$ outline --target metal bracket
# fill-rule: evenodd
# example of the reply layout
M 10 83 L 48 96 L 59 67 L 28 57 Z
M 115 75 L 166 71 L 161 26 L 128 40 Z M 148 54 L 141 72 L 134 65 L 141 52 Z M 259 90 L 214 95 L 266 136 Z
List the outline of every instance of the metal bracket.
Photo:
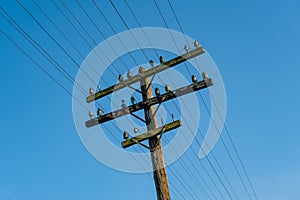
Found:
M 151 150 L 151 148 L 144 144 L 139 142 L 140 141 L 138 141 L 134 139 L 132 140 L 137 144 L 141 145 L 141 146 L 146 148 L 147 149 Z
M 143 122 L 146 123 L 146 120 L 145 120 L 138 116 L 133 113 L 130 113 L 131 115 Z
M 156 148 L 159 143 L 159 141 L 160 141 L 165 130 L 166 129 L 165 126 L 164 126 L 160 134 L 159 133 L 159 137 L 154 147 L 152 148 L 150 148 L 150 150 L 151 152 L 156 150 Z
M 130 85 L 127 85 L 129 88 L 137 92 L 142 93 L 141 91 L 135 88 Z
M 122 147 L 125 148 L 129 147 L 135 144 L 139 144 L 144 141 L 148 139 L 159 135 L 159 140 L 161 139 L 162 135 L 163 134 L 167 132 L 175 129 L 181 126 L 181 121 L 179 120 L 172 122 L 161 127 L 159 127 L 155 129 L 141 134 L 134 137 L 128 139 L 122 142 L 121 143 Z M 157 145 L 158 144 L 154 145 L 157 146 Z
M 135 142 L 137 144 L 138 144 L 145 148 L 150 150 L 151 152 L 155 151 L 156 148 L 159 143 L 159 141 L 160 141 L 165 130 L 165 125 L 161 131 L 161 133 L 159 133 L 159 137 L 154 147 L 153 148 L 149 147 L 146 145 L 134 139 L 132 139 L 134 143 Z
M 155 73 L 152 77 L 150 83 L 146 89 L 145 92 L 146 93 L 151 86 L 154 79 L 157 73 Z

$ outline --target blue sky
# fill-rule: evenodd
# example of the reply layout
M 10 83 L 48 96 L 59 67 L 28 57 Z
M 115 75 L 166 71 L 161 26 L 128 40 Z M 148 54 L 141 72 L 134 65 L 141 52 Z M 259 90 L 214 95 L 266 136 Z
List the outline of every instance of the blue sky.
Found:
M 300 60 L 298 55 L 300 40 L 299 14 L 300 4 L 296 0 L 280 1 L 252 1 L 248 2 L 234 1 L 181 1 L 177 0 L 172 2 L 186 34 L 198 40 L 204 46 L 219 68 L 225 85 L 227 96 L 227 111 L 226 124 L 228 128 L 258 195 L 259 199 L 288 200 L 295 200 L 300 198 L 299 188 L 300 168 L 299 158 L 300 154 L 299 118 L 300 110 L 298 103 L 300 99 L 299 88 Z M 40 70 L 1 33 L 1 61 L 0 86 L 1 90 L 0 167 L 0 199 L 10 200 L 25 199 L 33 200 L 38 199 L 126 199 L 125 195 L 131 195 L 130 199 L 155 199 L 155 189 L 151 174 L 128 174 L 111 169 L 102 164 L 91 156 L 81 142 L 73 121 L 72 110 L 72 98 Z M 65 56 L 50 39 L 34 22 L 15 1 L 2 1 L 0 5 L 75 78 L 78 68 Z M 39 63 L 56 78 L 71 92 L 72 86 L 55 69 L 52 65 L 21 37 L 1 16 L 1 29 L 12 38 Z M 68 36 L 71 41 L 79 48 L 83 55 L 87 55 L 91 50 L 79 37 L 65 19 L 50 1 L 39 1 L 39 4 Z M 165 27 L 152 1 L 142 2 L 127 0 L 144 27 Z M 177 171 L 188 184 L 189 191 L 199 198 L 203 197 L 198 187 L 194 185 L 191 178 L 178 161 L 167 169 L 173 199 L 177 199 L 175 188 L 187 199 L 193 199 L 170 171 Z M 219 141 L 214 152 L 240 199 L 247 199 L 246 194 L 222 145 Z M 38 10 L 31 1 L 21 1 L 72 56 L 79 65 L 84 61 Z M 73 1 L 64 1 L 88 30 L 98 45 L 103 39 Z M 109 3 L 101 1 L 99 4 L 118 33 L 126 30 L 122 23 Z M 114 33 L 108 27 L 92 4 L 85 1 L 81 2 L 97 22 L 107 38 Z M 166 1 L 158 1 L 170 28 L 180 31 Z M 130 28 L 138 28 L 134 20 L 128 12 L 123 2 L 115 1 Z M 204 173 L 197 158 L 189 149 L 181 159 L 186 164 L 189 157 L 200 173 Z M 225 198 L 229 199 L 216 177 L 212 175 Z M 112 84 L 116 82 L 115 77 L 107 72 L 107 78 Z M 146 62 L 141 57 L 139 52 L 134 52 L 139 62 Z M 211 174 L 213 174 L 206 160 L 201 160 Z M 227 136 L 223 134 L 224 140 L 233 152 Z M 193 143 L 192 147 L 199 151 L 198 143 Z M 208 120 L 208 114 L 203 114 L 204 122 Z M 214 193 L 218 195 L 216 190 L 208 180 Z M 132 61 L 125 57 L 124 58 L 131 65 Z M 122 135 L 118 133 L 117 137 L 121 141 Z M 56 1 L 62 9 L 61 1 Z M 122 73 L 127 70 L 123 66 Z M 164 53 L 166 58 L 171 55 Z M 246 177 L 242 173 L 244 182 Z M 182 73 L 188 77 L 187 72 Z

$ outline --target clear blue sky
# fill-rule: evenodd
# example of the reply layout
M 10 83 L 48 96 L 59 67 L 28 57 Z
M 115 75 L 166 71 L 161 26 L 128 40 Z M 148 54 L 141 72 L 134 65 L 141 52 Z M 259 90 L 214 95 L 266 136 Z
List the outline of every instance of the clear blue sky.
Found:
M 227 114 L 226 123 L 258 195 L 260 200 L 300 200 L 299 184 L 300 174 L 300 134 L 299 122 L 300 106 L 299 80 L 300 68 L 299 50 L 300 42 L 300 13 L 300 3 L 295 0 L 281 1 L 259 0 L 253 1 L 172 1 L 186 34 L 199 40 L 215 61 L 223 77 L 227 94 Z M 151 200 L 156 198 L 153 180 L 148 174 L 127 174 L 108 168 L 92 157 L 82 144 L 77 134 L 72 115 L 72 98 L 43 73 L 8 40 L 1 33 L 0 40 L 1 69 L 0 76 L 1 105 L 0 148 L 0 200 L 11 200 L 68 199 L 79 200 L 114 199 Z M 34 38 L 75 78 L 77 70 L 74 65 L 41 30 L 15 1 L 0 0 L 0 5 Z M 14 39 L 21 47 L 71 91 L 73 87 L 1 17 L 0 29 Z M 79 37 L 50 1 L 39 1 L 39 4 L 86 56 L 91 49 Z M 165 27 L 152 1 L 147 2 L 128 0 L 143 26 Z M 220 141 L 214 150 L 216 156 L 241 200 L 248 198 Z M 178 170 L 188 184 L 188 188 L 201 199 L 202 195 L 182 166 L 177 162 L 167 169 L 172 191 L 176 188 L 188 199 L 192 199 L 188 193 L 169 170 Z M 50 24 L 31 1 L 21 1 L 69 52 L 80 65 L 83 60 Z M 85 17 L 76 4 L 71 1 L 63 1 L 68 5 L 98 43 L 104 40 Z M 118 32 L 126 30 L 109 3 L 101 1 L 100 5 Z M 94 18 L 107 37 L 113 34 L 92 5 L 83 1 L 85 8 Z M 159 1 L 170 28 L 180 31 L 168 7 L 167 1 Z M 130 28 L 138 28 L 122 1 L 115 1 L 123 16 L 125 16 Z M 181 158 L 184 163 L 190 157 L 198 171 L 204 173 L 195 155 L 190 150 Z M 220 184 L 216 183 L 226 198 L 229 199 Z M 121 142 L 122 135 L 116 132 L 118 138 Z M 224 139 L 229 145 L 228 138 L 224 134 Z M 196 143 L 192 143 L 195 149 L 199 148 Z M 214 193 L 218 195 L 216 189 L 211 186 Z M 203 160 L 204 165 L 209 168 L 207 162 Z M 172 197 L 177 199 L 173 192 Z

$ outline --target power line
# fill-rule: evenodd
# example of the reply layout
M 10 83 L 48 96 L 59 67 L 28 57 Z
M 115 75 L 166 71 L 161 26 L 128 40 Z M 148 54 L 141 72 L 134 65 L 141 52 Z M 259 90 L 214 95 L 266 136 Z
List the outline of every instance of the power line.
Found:
M 210 167 L 212 168 L 219 181 L 225 190 L 228 196 L 229 196 L 231 200 L 232 198 L 229 192 L 225 186 L 225 185 L 222 180 L 220 176 L 217 172 L 215 168 L 209 160 L 209 159 L 207 156 L 206 158 L 209 162 Z M 217 186 L 215 182 L 212 178 L 211 176 L 201 161 L 199 159 L 199 162 L 204 170 L 205 170 L 205 172 L 208 176 L 222 198 L 224 200 L 225 200 L 225 198 Z M 183 121 L 185 121 L 190 132 L 190 133 L 194 135 L 193 132 L 192 128 L 190 126 L 187 122 L 185 118 L 183 118 Z M 192 151 L 195 156 L 196 158 L 197 156 L 197 154 L 193 148 L 192 146 Z M 198 146 L 200 146 L 200 142 L 198 141 L 197 137 L 195 137 L 196 143 L 197 141 Z M 198 133 L 199 131 L 202 136 L 202 133 L 198 126 Z M 176 105 L 176 108 L 179 112 L 179 109 Z M 186 143 L 187 141 L 185 137 Z
M 76 4 L 77 3 L 79 7 L 92 23 L 96 29 L 102 36 L 105 41 L 107 39 L 103 33 L 98 27 L 94 21 L 89 15 L 88 13 L 84 8 L 79 2 L 79 1 L 76 0 Z M 128 72 L 130 71 L 128 66 L 124 61 L 117 53 L 115 49 L 108 40 L 107 42 L 109 46 L 119 58 L 119 59 L 126 68 L 127 68 Z M 111 65 L 117 70 L 119 74 L 122 74 L 117 68 L 114 64 Z M 109 60 L 108 58 L 102 50 L 101 50 L 103 54 L 104 54 L 107 59 L 108 60 Z M 136 94 L 134 92 L 133 96 L 135 96 L 137 98 Z M 128 94 L 131 95 L 129 92 L 128 90 Z
M 9 41 L 10 41 L 29 59 L 44 73 L 53 81 L 60 87 L 69 95 L 82 106 L 88 111 L 88 109 L 85 105 L 69 92 L 69 90 L 62 84 L 52 75 L 46 70 L 36 61 L 35 61 L 33 57 L 29 54 L 21 47 L 7 34 L 1 30 L 0 31 Z M 118 141 L 114 134 L 108 129 L 105 127 L 108 132 L 110 132 L 115 139 L 117 141 Z
M 246 173 L 245 167 L 243 165 L 245 172 L 249 181 L 250 184 L 252 185 L 248 176 L 248 174 Z M 237 150 L 235 149 L 236 153 L 238 153 Z M 225 129 L 228 129 L 225 127 Z M 228 130 L 225 130 L 228 131 Z M 231 140 L 232 143 L 232 140 Z M 177 17 L 176 17 L 177 18 Z M 178 19 L 177 20 L 178 20 Z M 127 27 L 128 28 L 128 27 Z M 227 132 L 228 133 L 228 132 Z M 230 139 L 231 139 L 231 138 Z M 234 147 L 235 148 L 235 147 Z M 238 154 L 237 154 L 238 155 Z M 240 159 L 240 158 L 239 159 Z M 253 186 L 252 187 L 253 187 Z
M 138 45 L 142 51 L 144 55 L 147 59 L 149 59 L 143 50 L 140 46 L 138 42 L 130 30 L 130 29 L 123 17 L 121 15 L 114 3 L 111 0 L 110 2 L 111 4 L 118 15 L 122 21 L 124 25 L 125 25 L 127 29 L 130 33 L 132 37 L 133 37 L 135 41 Z M 133 13 L 129 6 L 127 2 L 125 0 L 125 2 L 127 6 L 130 10 L 132 14 L 133 14 Z M 141 25 L 138 21 L 136 17 L 134 16 L 140 27 L 141 27 Z M 145 35 L 149 41 L 150 41 L 145 32 L 144 33 Z M 154 48 L 152 49 L 156 52 L 154 49 Z
M 62 84 L 52 75 L 46 70 L 37 62 L 33 59 L 33 57 L 29 54 L 21 47 L 7 34 L 1 30 L 0 29 L 0 33 L 1 33 L 18 49 L 31 61 L 46 75 L 56 84 L 61 88 L 68 94 L 71 96 L 73 96 L 72 95 L 66 87 Z M 87 109 L 87 107 L 78 100 L 79 99 L 74 98 L 81 106 Z
M 38 9 L 38 10 L 42 12 L 43 14 L 48 20 L 63 37 L 81 57 L 83 60 L 85 57 L 81 52 L 70 40 L 66 35 L 54 22 L 50 17 L 38 3 L 37 4 L 35 0 L 32 0 L 32 1 Z M 97 70 L 90 64 L 91 69 L 93 69 L 93 71 L 97 74 L 98 74 Z
M 75 65 L 79 70 L 80 68 L 80 66 L 78 64 L 72 57 L 59 43 L 43 26 L 41 24 L 32 14 L 19 0 L 16 0 L 16 1 L 30 17 L 35 21 L 38 25 L 51 39 L 67 56 Z M 87 78 L 94 84 L 97 85 L 85 71 L 82 71 Z
M 1 7 L 0 8 L 6 15 L 5 17 L 5 15 L 1 13 L 0 14 L 13 28 L 14 28 L 38 51 L 60 72 L 71 84 L 75 83 L 76 87 L 77 87 L 84 92 L 83 88 L 77 83 L 76 83 L 71 75 L 57 62 L 55 60 L 49 53 L 30 36 L 6 11 Z M 7 16 L 9 17 L 7 18 L 6 16 Z
M 138 63 L 132 54 L 124 43 L 119 36 L 114 28 L 111 24 L 110 22 L 104 14 L 101 9 L 95 1 L 96 0 L 92 0 L 92 1 L 95 6 L 95 7 L 99 13 L 100 13 L 102 17 L 109 26 L 114 33 L 117 37 L 119 41 L 120 41 L 122 45 L 128 53 L 129 55 L 136 65 L 136 66 L 140 65 Z
M 140 27 L 141 28 L 143 27 L 141 25 L 137 19 L 137 18 L 127 2 L 126 0 L 125 2 L 126 4 L 131 13 L 134 17 Z M 144 33 L 148 40 L 149 40 L 149 39 L 146 34 L 147 33 Z M 173 43 L 174 41 L 176 46 L 176 44 L 175 40 L 172 36 L 173 40 Z M 123 19 L 122 17 L 121 17 L 119 12 L 118 11 L 119 16 Z M 126 25 L 127 29 L 130 28 Z M 117 12 L 117 8 L 115 6 L 115 8 Z M 122 21 L 126 24 L 126 22 L 124 22 L 124 20 Z M 167 29 L 168 27 L 168 26 L 166 23 Z M 166 22 L 164 19 L 165 24 Z M 172 80 L 171 77 L 170 79 Z M 178 50 L 178 47 L 177 48 Z M 174 83 L 173 84 L 174 86 Z
M 256 199 L 258 200 L 259 199 L 255 189 L 251 180 L 249 176 L 245 166 L 241 159 L 236 147 L 236 146 L 233 141 L 231 135 L 229 134 L 229 130 L 226 125 L 224 121 L 224 127 L 228 137 L 229 137 L 229 139 L 237 156 L 239 161 L 246 176 L 252 190 L 254 194 Z M 216 106 L 215 100 L 214 99 L 212 95 L 213 102 L 215 105 Z M 219 114 L 219 116 L 221 116 L 220 112 L 218 109 L 217 111 Z
M 63 88 L 64 91 L 71 96 L 73 95 L 58 81 L 49 73 L 37 62 L 23 49 L 18 45 L 17 46 L 16 42 L 12 39 L 6 34 L 2 31 L 0 32 L 2 33 L 22 52 L 37 66 L 47 75 L 57 84 L 62 88 Z M 87 110 L 89 109 L 83 105 L 76 97 L 72 97 L 77 101 Z M 105 127 L 107 131 L 111 133 L 114 138 L 116 139 L 116 137 L 114 135 L 110 130 Z M 45 54 L 42 54 L 42 55 L 46 57 Z M 175 194 L 174 192 L 175 196 L 179 197 Z M 0 14 L 4 17 L 6 17 L 2 15 L 3 14 Z M 181 193 L 177 191 L 179 194 Z M 177 188 L 175 187 L 174 187 L 175 189 Z M 27 37 L 26 39 L 28 39 Z
M 80 3 L 78 0 L 76 0 L 76 2 L 80 8 L 88 18 L 96 29 L 100 34 L 103 38 L 104 40 L 107 39 L 103 33 L 98 27 L 97 25 L 89 14 L 85 9 Z M 111 44 L 109 41 L 107 41 L 110 48 L 114 51 L 115 55 L 119 56 L 115 49 Z M 122 63 L 125 67 L 126 65 L 127 70 L 129 70 L 128 66 L 125 62 L 120 56 L 119 59 Z
M 146 54 L 144 50 L 140 45 L 136 38 L 135 37 L 132 33 L 129 27 L 124 19 L 120 13 L 115 5 L 112 0 L 109 0 L 114 9 L 123 23 L 126 27 L 132 37 L 136 43 L 139 47 L 145 57 L 148 61 L 150 61 L 149 57 Z
M 106 110 L 102 108 L 104 107 L 100 106 L 97 102 L 96 104 L 100 107 L 101 107 L 102 110 Z M 56 6 L 58 9 L 59 7 L 55 4 L 57 3 L 53 2 Z M 131 121 L 127 119 L 132 125 L 133 125 Z M 115 107 L 117 105 L 113 102 L 111 102 L 114 104 Z M 121 99 L 119 95 L 116 96 L 119 97 Z M 60 8 L 59 10 L 61 11 Z M 107 82 L 106 83 L 107 85 Z M 107 96 L 107 98 L 108 98 L 108 97 Z M 115 124 L 114 123 L 114 125 L 115 125 Z
M 24 31 L 24 30 L 5 10 L 0 7 L 0 8 L 11 20 L 15 24 L 13 24 L 1 13 L 0 13 L 3 18 L 11 25 L 32 45 L 42 54 L 45 58 L 61 72 L 72 84 L 75 83 L 75 84 L 80 90 L 83 94 L 87 94 L 85 90 L 83 89 L 81 85 L 79 85 L 65 69 L 43 48 L 28 34 Z M 103 111 L 107 112 L 102 106 L 97 103 L 96 103 Z
M 80 26 L 83 30 L 93 42 L 95 46 L 96 44 L 97 46 L 97 43 L 93 38 L 91 35 L 79 20 L 72 12 L 62 0 L 60 0 L 63 6 L 67 11 Z M 106 54 L 102 49 L 99 49 L 103 55 L 107 60 L 109 63 L 110 61 L 110 60 Z M 111 64 L 116 71 L 120 74 L 121 74 L 121 73 L 117 67 L 116 67 L 114 63 Z M 125 65 L 127 68 L 128 69 L 127 65 Z M 104 38 L 105 40 L 105 37 Z
M 256 191 L 255 191 L 252 183 L 251 182 L 247 172 L 243 163 L 241 160 L 236 147 L 235 146 L 227 128 L 226 124 L 224 122 L 224 126 L 227 134 L 234 149 L 235 153 L 236 153 L 238 158 L 247 177 L 249 183 L 252 189 L 252 190 L 256 197 L 256 199 L 258 199 L 257 196 Z M 250 199 L 252 199 L 245 185 L 244 181 L 243 181 L 235 163 L 222 137 L 221 136 L 221 140 L 231 160 L 234 165 L 235 170 L 236 170 L 245 190 L 246 190 L 247 194 Z M 184 33 L 183 27 L 182 27 L 180 22 L 170 0 L 168 0 L 168 3 L 170 7 L 178 25 L 180 29 L 184 36 L 186 43 L 188 43 L 186 36 Z M 210 116 L 211 116 L 208 108 L 201 94 L 200 95 L 200 96 L 205 105 L 206 109 Z M 219 109 L 217 109 L 219 115 L 221 119 L 221 115 Z M 212 97 L 213 102 L 216 107 L 217 108 L 217 106 L 213 98 Z M 197 62 L 198 68 L 199 66 Z M 197 61 L 196 58 L 195 60 Z
M 240 179 L 249 198 L 251 199 L 251 197 L 248 191 L 248 190 L 245 185 L 238 170 L 236 165 L 235 164 L 235 163 L 232 158 L 229 151 L 222 138 L 221 137 L 222 142 L 224 145 L 228 154 L 230 157 L 230 158 L 234 165 L 235 169 L 237 172 Z M 172 6 L 170 1 L 168 0 L 169 5 L 174 15 L 178 25 L 179 25 L 180 29 L 182 32 L 183 34 L 184 32 L 182 27 L 181 25 L 174 9 L 173 6 Z M 186 35 L 184 34 L 184 38 L 186 42 L 187 43 L 188 43 L 187 40 Z M 207 106 L 203 99 L 201 93 L 200 95 L 201 97 L 206 107 L 207 107 Z M 225 175 L 222 169 L 223 168 L 219 168 L 221 169 L 223 174 Z M 230 183 L 230 187 L 233 189 L 231 185 Z M 253 186 L 251 186 L 252 188 L 253 190 Z M 208 108 L 207 111 L 209 112 Z M 225 178 L 227 179 L 226 175 Z M 254 189 L 253 192 L 255 193 Z
M 146 33 L 143 27 L 137 18 L 133 11 L 130 7 L 130 6 L 126 0 L 124 0 L 124 1 L 132 16 L 133 16 L 139 27 L 142 31 L 151 47 L 157 57 L 159 57 L 159 55 L 157 51 L 154 47 L 154 46 L 149 37 Z M 157 76 L 162 83 L 166 85 L 165 81 L 158 75 L 160 74 L 157 74 Z M 173 85 L 174 85 L 174 81 L 173 83 L 172 79 L 169 74 L 167 70 L 167 75 L 170 80 L 171 80 Z M 148 60 L 150 59 L 146 56 L 146 57 Z M 132 33 L 131 35 L 134 37 Z M 128 27 L 127 25 L 126 27 Z M 137 43 L 138 45 L 138 42 Z
M 154 0 L 154 3 L 161 17 L 162 18 L 164 23 L 168 30 L 170 36 L 174 44 L 178 51 L 180 51 L 176 43 L 174 36 L 172 34 L 166 21 L 156 1 L 157 0 Z M 218 178 L 225 190 L 229 197 L 232 199 L 232 198 L 229 192 L 225 186 L 225 185 L 220 177 L 214 168 L 214 167 L 211 163 L 211 167 L 215 170 L 214 171 L 216 174 Z M 191 75 L 191 73 L 189 69 L 186 64 L 185 62 L 185 64 L 186 68 L 190 75 Z M 183 104 L 185 105 L 184 101 Z M 192 119 L 192 116 L 191 117 Z
M 155 54 L 156 54 L 157 57 L 159 57 L 159 55 L 153 45 L 151 41 L 146 33 L 143 28 L 143 27 L 137 18 L 133 11 L 130 7 L 130 6 L 127 1 L 128 0 L 124 0 L 125 3 L 127 7 L 137 23 L 140 28 L 145 36 L 146 36 L 146 38 Z
M 81 102 L 69 92 L 69 90 L 65 87 L 53 76 L 38 63 L 38 62 L 34 60 L 32 56 L 31 56 L 11 38 L 11 37 L 1 30 L 0 29 L 0 33 L 1 33 L 16 47 L 31 61 L 45 74 L 56 84 L 61 88 L 62 88 L 64 92 L 65 92 L 81 105 L 83 107 L 88 111 L 88 108 Z M 117 138 L 115 136 L 110 129 L 109 129 L 105 126 L 104 125 L 104 129 L 112 135 L 117 142 L 118 142 Z M 146 172 L 146 170 L 135 157 L 130 154 L 142 169 Z M 175 186 L 174 188 L 177 190 L 177 191 L 180 195 L 180 193 Z M 174 193 L 174 194 L 179 200 L 179 197 Z M 151 178 L 150 174 L 146 173 L 146 174 L 150 176 L 150 178 Z
M 207 199 L 211 200 L 211 198 L 208 194 L 204 188 L 199 182 L 193 175 L 193 174 L 190 169 L 185 162 L 184 162 L 180 159 L 178 159 L 179 164 L 181 165 L 182 169 L 186 171 L 189 177 L 191 178 L 195 185 L 199 185 L 199 187 L 201 192 L 206 198 Z M 207 183 L 199 173 L 199 176 L 201 179 L 209 189 L 212 194 L 214 195 L 210 188 L 207 184 Z M 189 157 L 188 156 L 189 162 L 193 165 L 191 166 L 195 167 L 191 161 Z M 177 170 L 176 170 L 177 174 L 179 174 L 181 173 Z M 173 147 L 172 150 L 175 154 L 175 151 Z M 177 142 L 178 145 L 181 146 L 180 143 Z M 180 177 L 184 180 L 183 176 Z M 190 185 L 188 184 L 185 182 L 186 185 Z M 178 134 L 180 134 L 181 130 Z M 197 168 L 196 171 L 198 172 Z M 216 199 L 215 195 L 214 198 Z M 168 159 L 167 156 L 166 159 Z M 182 147 L 181 148 L 183 151 Z M 173 168 L 175 169 L 177 168 Z M 171 167 L 170 168 L 171 170 Z
M 156 1 L 157 0 L 154 0 L 154 2 L 155 6 L 159 13 L 165 25 L 172 40 L 178 52 L 180 52 L 180 50 L 176 42 L 174 37 L 171 32 L 169 27 L 164 16 L 161 11 L 161 10 L 158 5 Z M 188 72 L 190 75 L 190 76 L 192 75 L 190 69 L 188 68 L 186 63 L 184 63 Z

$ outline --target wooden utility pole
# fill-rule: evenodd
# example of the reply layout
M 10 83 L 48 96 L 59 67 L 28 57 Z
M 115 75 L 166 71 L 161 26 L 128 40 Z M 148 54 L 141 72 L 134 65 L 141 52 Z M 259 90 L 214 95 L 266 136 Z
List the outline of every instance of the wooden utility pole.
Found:
M 153 170 L 154 179 L 156 188 L 157 198 L 159 200 L 170 200 L 170 194 L 168 184 L 167 176 L 165 168 L 163 154 L 162 150 L 162 146 L 158 135 L 150 138 L 149 139 L 149 144 L 151 155 Z M 155 106 L 151 106 L 149 107 L 144 108 L 145 119 L 147 127 L 148 132 L 158 128 L 157 118 L 155 112 Z M 140 81 L 141 91 L 142 93 L 143 101 L 145 101 L 152 98 L 153 97 L 152 92 L 152 88 L 151 81 L 149 77 L 146 78 Z M 139 72 L 142 73 L 146 71 L 145 67 L 140 67 Z
M 138 75 L 132 76 L 128 76 L 128 80 L 123 80 L 122 74 L 119 77 L 119 83 L 111 86 L 103 90 L 98 90 L 95 94 L 94 89 L 90 88 L 90 95 L 86 97 L 87 104 L 95 101 L 124 88 L 128 87 L 142 94 L 143 101 L 135 103 L 133 99 L 132 105 L 128 106 L 125 105 L 125 100 L 122 100 L 122 108 L 102 115 L 102 111 L 98 109 L 97 113 L 97 117 L 93 118 L 93 111 L 88 112 L 91 118 L 85 123 L 88 128 L 104 123 L 129 114 L 146 123 L 148 132 L 132 137 L 124 130 L 124 141 L 120 143 L 124 149 L 136 144 L 140 145 L 150 150 L 153 168 L 154 179 L 156 188 L 157 198 L 159 200 L 170 200 L 170 194 L 168 186 L 168 182 L 164 162 L 162 147 L 160 140 L 163 134 L 181 126 L 181 121 L 173 119 L 171 123 L 165 124 L 158 128 L 156 113 L 160 104 L 178 97 L 207 88 L 213 85 L 212 79 L 208 77 L 206 73 L 202 74 L 203 80 L 198 81 L 195 75 L 192 76 L 192 84 L 173 90 L 166 86 L 165 91 L 162 95 L 156 87 L 155 91 L 156 95 L 154 98 L 152 92 L 152 82 L 154 77 L 157 73 L 161 72 L 202 54 L 205 53 L 204 48 L 196 45 L 194 50 L 189 51 L 182 55 L 165 62 L 160 58 L 160 65 L 159 65 L 147 70 L 143 67 L 140 67 Z M 145 118 L 143 119 L 135 114 L 134 113 L 143 109 Z M 140 81 L 141 90 L 132 87 L 131 85 Z M 149 140 L 149 146 L 145 145 L 142 141 Z M 157 108 L 155 110 L 155 105 L 159 104 Z M 153 78 L 150 80 L 150 75 Z

